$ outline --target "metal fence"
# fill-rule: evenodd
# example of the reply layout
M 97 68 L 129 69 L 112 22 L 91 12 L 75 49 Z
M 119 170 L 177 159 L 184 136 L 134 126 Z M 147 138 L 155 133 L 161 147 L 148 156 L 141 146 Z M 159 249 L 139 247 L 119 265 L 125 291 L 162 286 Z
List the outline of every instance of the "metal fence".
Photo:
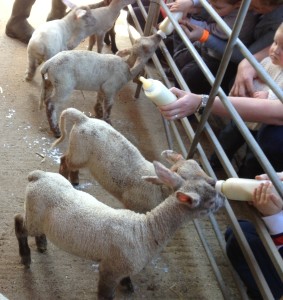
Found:
M 197 117 L 199 122 L 195 131 L 187 118 L 181 119 L 182 133 L 175 122 L 163 120 L 169 147 L 172 149 L 176 142 L 184 156 L 190 158 L 197 155 L 205 171 L 213 177 L 217 179 L 216 175 L 210 164 L 206 154 L 201 144 L 201 136 L 203 132 L 218 156 L 228 177 L 238 177 L 234 168 L 220 144 L 209 123 L 209 118 L 214 98 L 217 94 L 229 112 L 247 143 L 270 178 L 279 194 L 283 196 L 282 185 L 273 168 L 241 118 L 220 86 L 224 74 L 232 53 L 233 47 L 237 46 L 258 72 L 262 74 L 270 87 L 282 102 L 283 97 L 280 89 L 239 39 L 237 39 L 250 4 L 250 0 L 243 1 L 235 24 L 232 31 L 222 19 L 205 0 L 200 0 L 203 6 L 230 38 L 229 39 L 216 77 L 214 77 L 190 41 L 186 36 L 178 23 L 174 19 L 170 11 L 163 0 L 151 0 L 148 13 L 144 8 L 142 2 L 138 0 L 138 5 L 146 21 L 144 31 L 142 32 L 132 7 L 128 8 L 137 29 L 142 35 L 151 35 L 155 30 L 161 6 L 167 14 L 174 26 L 176 31 L 187 47 L 212 86 L 208 103 L 201 118 Z M 246 239 L 238 223 L 236 214 L 227 200 L 224 209 L 241 248 L 257 284 L 264 299 L 274 299 L 266 282 Z M 283 268 L 282 259 L 257 212 L 246 203 L 241 203 L 254 224 L 279 275 L 283 279 Z M 211 251 L 210 246 L 201 228 L 199 220 L 195 220 L 194 224 L 205 249 L 223 295 L 224 299 L 230 299 L 229 290 Z M 178 69 L 163 41 L 161 41 L 160 48 L 169 66 L 181 88 L 188 91 L 189 88 Z M 226 256 L 225 249 L 225 242 L 215 217 L 211 215 L 210 221 L 224 256 Z M 156 69 L 166 86 L 171 88 L 171 83 L 168 79 L 158 58 L 154 55 L 153 60 Z M 227 258 L 228 263 L 242 299 L 248 299 L 245 289 L 237 275 L 234 271 Z M 150 77 L 155 77 L 147 67 L 144 72 Z M 136 96 L 140 91 L 141 86 L 137 87 Z M 187 138 L 182 137 L 184 131 Z

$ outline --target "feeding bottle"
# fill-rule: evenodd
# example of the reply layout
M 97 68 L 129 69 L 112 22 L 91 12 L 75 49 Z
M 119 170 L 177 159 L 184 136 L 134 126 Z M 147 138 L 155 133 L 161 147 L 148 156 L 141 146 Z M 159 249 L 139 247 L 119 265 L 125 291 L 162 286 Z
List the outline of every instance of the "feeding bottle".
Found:
M 148 79 L 141 76 L 140 75 L 139 80 L 143 83 L 143 87 L 145 95 L 154 102 L 157 106 L 166 105 L 171 103 L 177 100 L 177 97 L 161 82 L 160 81 L 149 78 Z
M 167 15 L 167 17 L 159 24 L 159 29 L 167 35 L 170 35 L 173 31 L 175 29 L 173 24 L 172 24 L 170 20 Z M 182 18 L 183 14 L 182 12 L 172 12 L 172 17 L 177 21 L 178 21 Z
M 261 183 L 268 182 L 270 181 L 268 180 L 257 180 L 253 179 L 235 178 L 230 178 L 226 180 L 227 181 L 221 180 L 217 181 L 216 184 L 215 188 L 218 192 L 222 192 L 227 198 L 231 200 L 248 201 L 252 201 L 254 189 L 258 187 Z M 274 189 L 274 193 L 278 194 L 276 190 Z

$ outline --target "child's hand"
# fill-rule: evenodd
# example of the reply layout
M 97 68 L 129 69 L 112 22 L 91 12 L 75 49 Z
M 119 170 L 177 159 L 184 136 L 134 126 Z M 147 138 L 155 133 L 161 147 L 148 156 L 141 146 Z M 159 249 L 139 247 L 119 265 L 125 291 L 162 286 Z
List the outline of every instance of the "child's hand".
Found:
M 267 91 L 256 91 L 258 92 L 254 92 L 253 95 L 254 98 L 267 99 L 268 99 L 269 92 Z
M 262 175 L 257 175 L 255 178 L 255 179 L 260 180 L 269 180 L 269 178 L 267 174 L 260 174 Z M 276 173 L 281 181 L 283 181 L 283 172 L 279 172 L 277 173 Z
M 179 11 L 183 12 L 183 17 L 186 17 L 188 13 L 193 14 L 200 12 L 201 6 L 199 6 L 195 7 L 193 1 L 191 0 L 177 0 L 175 1 L 167 4 L 167 5 L 170 9 L 171 12 L 179 12 Z
M 283 204 L 282 200 L 278 195 L 274 194 L 274 192 L 273 187 L 271 182 L 267 182 L 265 183 L 261 183 L 259 187 L 254 190 L 253 197 L 253 201 L 251 204 L 258 209 L 259 212 L 264 216 L 268 216 L 273 215 L 278 213 L 282 210 L 283 206 Z
M 190 23 L 188 19 L 181 19 L 179 22 L 182 28 L 187 36 L 190 40 L 192 42 L 198 41 L 202 36 L 203 34 L 204 28 L 201 27 Z

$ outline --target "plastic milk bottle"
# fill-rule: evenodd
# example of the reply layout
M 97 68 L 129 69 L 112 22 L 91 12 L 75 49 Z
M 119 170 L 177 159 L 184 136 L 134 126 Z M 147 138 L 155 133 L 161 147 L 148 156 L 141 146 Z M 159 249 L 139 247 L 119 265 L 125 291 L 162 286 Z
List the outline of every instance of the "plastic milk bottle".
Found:
M 174 25 L 173 25 L 168 17 L 168 16 L 160 23 L 159 28 L 159 29 L 167 35 L 170 35 L 173 31 L 175 29 Z M 178 21 L 182 18 L 183 14 L 182 12 L 172 12 L 172 15 L 175 20 Z
M 227 198 L 231 200 L 248 201 L 252 201 L 253 193 L 255 188 L 257 188 L 260 184 L 269 181 L 267 180 L 257 180 L 253 179 L 235 178 L 230 178 L 226 180 L 220 180 L 216 182 L 216 184 L 215 188 L 218 192 L 222 192 Z M 274 187 L 274 193 L 278 194 Z
M 149 78 L 147 79 L 141 76 L 140 75 L 139 79 L 143 84 L 142 86 L 144 90 L 145 95 L 151 100 L 158 106 L 165 105 L 169 104 L 177 100 L 177 97 L 161 82 L 160 81 Z

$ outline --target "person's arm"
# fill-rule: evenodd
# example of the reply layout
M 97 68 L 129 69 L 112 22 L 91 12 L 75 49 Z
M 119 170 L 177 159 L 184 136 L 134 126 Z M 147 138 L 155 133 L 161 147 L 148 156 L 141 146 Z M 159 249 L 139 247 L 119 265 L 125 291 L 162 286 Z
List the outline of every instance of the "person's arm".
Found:
M 229 97 L 231 102 L 244 121 L 258 122 L 275 125 L 283 125 L 283 105 L 280 100 L 272 100 L 243 97 Z M 183 91 L 174 87 L 169 89 L 177 96 L 178 100 L 168 105 L 160 106 L 159 109 L 164 117 L 169 120 L 173 120 L 191 115 L 195 113 L 200 105 L 203 96 Z M 219 97 L 216 97 L 212 107 L 212 113 L 219 116 L 227 117 L 231 117 L 229 112 L 227 111 Z
M 183 14 L 185 17 L 188 13 L 193 14 L 198 13 L 202 7 L 199 1 L 200 0 L 177 0 L 175 1 L 166 5 L 170 8 L 171 13 L 172 12 L 179 12 L 179 11 L 183 12 Z
M 258 76 L 256 71 L 247 59 L 243 59 L 239 65 L 238 64 L 238 68 L 236 76 L 235 81 L 230 92 L 230 95 L 235 96 L 245 97 L 246 96 L 250 96 L 254 93 L 254 89 L 253 80 Z M 260 61 L 264 58 L 268 56 L 269 51 L 269 47 L 263 49 L 254 55 L 257 60 Z
M 253 98 L 268 99 L 269 91 L 257 91 L 253 93 Z

